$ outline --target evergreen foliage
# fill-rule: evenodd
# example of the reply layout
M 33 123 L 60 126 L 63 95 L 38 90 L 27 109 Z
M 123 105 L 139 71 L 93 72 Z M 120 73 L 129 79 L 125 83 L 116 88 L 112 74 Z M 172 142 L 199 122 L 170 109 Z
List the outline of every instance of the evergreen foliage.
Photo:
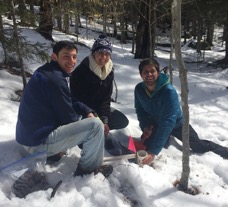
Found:
M 103 25 L 103 32 L 109 36 L 116 37 L 122 44 L 132 41 L 132 53 L 134 53 L 136 58 L 140 59 L 154 56 L 154 51 L 157 44 L 156 40 L 159 35 L 164 35 L 169 36 L 171 33 L 172 22 L 171 13 L 171 5 L 172 1 L 168 0 L 133 0 L 129 1 L 121 0 L 69 0 L 65 1 L 61 0 L 43 0 L 39 1 L 35 0 L 20 0 L 6 1 L 0 0 L 0 45 L 3 51 L 2 62 L 8 65 L 12 60 L 12 56 L 17 62 L 18 56 L 15 41 L 15 37 L 17 36 L 19 51 L 24 59 L 28 59 L 33 60 L 38 57 L 39 62 L 47 59 L 46 49 L 38 41 L 35 45 L 20 36 L 20 29 L 28 27 L 32 27 L 46 38 L 52 40 L 52 33 L 53 27 L 68 34 L 71 32 L 70 27 L 75 27 L 75 35 L 79 35 L 79 27 L 82 26 L 79 17 L 84 15 L 87 24 L 95 22 Z M 221 44 L 226 43 L 226 54 L 223 60 L 218 60 L 216 64 L 228 65 L 228 1 L 226 0 L 182 0 L 182 17 L 181 21 L 182 29 L 182 35 L 185 44 L 188 38 L 197 39 L 197 43 L 193 45 L 196 49 L 197 54 L 201 54 L 201 50 L 205 50 L 205 46 L 213 46 L 213 38 L 221 38 Z M 14 25 L 7 23 L 4 18 L 12 19 L 12 3 L 13 1 L 16 20 Z M 219 37 L 214 37 L 213 33 L 215 28 L 219 26 L 224 28 L 223 34 Z M 88 38 L 88 29 L 85 34 Z

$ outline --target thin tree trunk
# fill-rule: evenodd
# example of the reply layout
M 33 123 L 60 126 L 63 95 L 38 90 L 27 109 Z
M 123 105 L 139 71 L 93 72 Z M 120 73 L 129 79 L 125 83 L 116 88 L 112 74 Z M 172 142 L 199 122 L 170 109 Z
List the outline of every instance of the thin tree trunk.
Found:
M 189 145 L 189 117 L 188 96 L 188 88 L 187 73 L 183 60 L 181 50 L 181 0 L 173 0 L 172 4 L 173 26 L 174 42 L 175 50 L 177 65 L 179 69 L 181 86 L 181 96 L 183 115 L 183 122 L 182 137 L 183 147 L 182 168 L 182 173 L 180 182 L 179 187 L 180 190 L 186 191 L 188 188 L 188 182 L 190 170 L 189 163 L 189 152 L 190 154 Z
M 69 12 L 68 8 L 69 8 L 67 4 L 67 10 L 68 10 L 66 13 L 65 11 L 64 18 L 64 29 L 66 34 L 70 34 L 70 30 L 69 27 L 70 29 L 69 20 L 69 13 L 68 15 Z
M 149 29 L 150 27 L 149 31 L 150 41 L 149 46 L 150 44 L 149 50 L 150 52 L 149 53 L 151 58 L 154 58 L 155 43 L 156 29 L 156 1 L 154 0 L 150 0 L 149 3 L 149 25 L 150 23 Z
M 131 4 L 131 19 L 132 33 L 132 52 L 134 55 L 135 49 L 135 32 L 136 34 L 135 28 L 134 17 L 133 8 L 133 4 Z
M 107 22 L 107 10 L 108 4 L 106 0 L 104 0 L 103 5 L 103 33 L 106 34 L 107 32 L 106 28 Z
M 21 0 L 18 6 L 18 10 L 20 17 L 20 24 L 22 25 L 26 25 L 27 21 L 27 17 L 28 18 L 26 14 L 27 12 L 25 2 L 25 0 Z
M 16 49 L 16 53 L 18 57 L 19 62 L 21 70 L 23 85 L 25 89 L 26 84 L 27 84 L 25 72 L 24 67 L 23 61 L 23 57 L 21 53 L 20 46 L 20 42 L 18 34 L 18 30 L 16 21 L 15 12 L 15 7 L 14 2 L 15 1 L 11 0 L 12 12 L 13 16 L 12 14 L 13 20 L 13 34 L 14 42 Z
M 152 30 L 153 24 L 152 26 L 153 22 L 152 24 L 153 20 L 151 16 L 152 16 L 153 9 L 152 11 L 153 6 L 152 8 L 152 4 L 151 0 L 149 0 L 149 6 L 148 4 L 149 10 L 148 15 L 148 19 L 149 23 L 148 21 L 149 27 L 149 57 L 153 58 L 152 47 L 151 49 L 152 41 Z
M 52 16 L 52 2 L 47 0 L 41 0 L 40 3 L 40 18 L 38 32 L 47 39 L 53 41 L 52 34 L 53 27 Z
M 55 2 L 55 3 L 57 10 L 56 18 L 57 20 L 57 26 L 60 31 L 64 30 L 61 28 L 63 28 L 62 25 L 62 0 L 59 0 Z
M 2 15 L 0 15 L 0 41 L 2 45 L 4 56 L 4 61 L 3 61 L 5 65 L 8 61 L 8 56 L 6 42 L 4 31 L 3 24 Z
M 206 39 L 207 43 L 211 46 L 213 46 L 213 39 L 214 25 L 211 18 L 213 16 L 212 12 L 209 12 L 209 17 L 206 22 L 207 26 L 206 24 L 207 28 L 207 32 Z
M 227 64 L 228 64 L 228 3 L 227 6 L 226 21 L 224 27 L 225 28 L 224 31 L 224 39 L 226 43 L 225 44 L 225 54 L 224 63 Z
M 171 44 L 170 53 L 169 68 L 170 79 L 170 83 L 173 84 L 173 67 L 172 63 L 173 59 L 173 49 L 174 51 L 173 44 L 173 27 L 172 29 L 172 33 L 170 39 L 170 46 Z
M 141 4 L 139 21 L 137 26 L 136 41 L 136 48 L 135 57 L 133 58 L 137 58 L 139 59 L 153 57 L 154 55 L 155 41 L 155 37 L 156 17 L 156 2 L 151 0 L 146 0 L 148 1 L 145 1 Z
M 197 40 L 197 53 L 200 57 L 201 55 L 201 46 L 202 32 L 201 34 L 202 30 L 202 21 L 200 16 L 198 16 L 198 25 Z
M 122 44 L 126 44 L 125 31 L 124 21 L 123 14 L 121 14 L 120 21 L 120 32 L 121 30 L 120 43 Z
M 79 28 L 79 17 L 80 19 L 79 14 L 77 7 L 77 1 L 75 1 L 75 8 L 74 12 L 75 22 L 75 31 L 77 38 L 77 42 L 78 42 Z
M 30 23 L 32 26 L 36 26 L 35 17 L 34 4 L 34 0 L 30 0 Z

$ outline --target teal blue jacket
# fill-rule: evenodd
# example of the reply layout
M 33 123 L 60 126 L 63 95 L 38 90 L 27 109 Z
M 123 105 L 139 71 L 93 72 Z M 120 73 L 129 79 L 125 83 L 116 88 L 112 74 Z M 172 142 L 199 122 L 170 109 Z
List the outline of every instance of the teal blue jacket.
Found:
M 161 151 L 170 135 L 173 129 L 181 126 L 182 122 L 182 113 L 179 102 L 177 93 L 174 87 L 170 84 L 169 79 L 164 73 L 160 73 L 156 83 L 155 91 L 151 95 L 148 91 L 144 82 L 138 83 L 135 88 L 135 107 L 140 127 L 142 130 L 146 127 L 153 124 L 156 128 L 156 130 L 146 143 L 147 150 L 152 153 L 156 155 Z

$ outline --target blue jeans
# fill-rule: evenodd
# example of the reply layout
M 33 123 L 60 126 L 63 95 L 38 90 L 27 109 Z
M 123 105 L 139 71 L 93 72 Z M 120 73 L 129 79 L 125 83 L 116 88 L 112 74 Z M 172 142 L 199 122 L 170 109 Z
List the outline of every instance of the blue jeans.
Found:
M 83 144 L 83 149 L 81 153 L 81 157 L 79 162 L 79 166 L 83 169 L 91 171 L 101 165 L 103 161 L 104 151 L 104 127 L 102 122 L 97 118 L 87 118 L 82 120 L 65 125 L 59 127 L 50 133 L 48 137 L 43 144 L 37 146 L 31 147 L 25 147 L 26 151 L 31 154 L 34 153 L 45 151 L 47 152 L 47 156 L 50 156 L 66 150 L 75 146 L 79 144 Z

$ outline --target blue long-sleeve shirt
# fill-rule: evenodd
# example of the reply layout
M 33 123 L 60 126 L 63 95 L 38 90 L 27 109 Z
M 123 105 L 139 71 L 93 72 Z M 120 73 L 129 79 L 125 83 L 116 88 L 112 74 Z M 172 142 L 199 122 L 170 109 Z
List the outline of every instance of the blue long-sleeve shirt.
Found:
M 156 83 L 155 91 L 151 94 L 149 94 L 144 82 L 137 84 L 135 88 L 135 106 L 136 112 L 139 122 L 140 127 L 142 130 L 146 127 L 150 125 L 156 126 L 156 131 L 147 143 L 147 150 L 151 152 L 156 155 L 161 151 L 165 144 L 173 129 L 179 127 L 182 122 L 182 113 L 178 99 L 178 96 L 176 91 L 169 81 L 168 77 L 164 74 L 160 73 Z
M 93 110 L 82 103 L 75 100 L 72 100 L 70 91 L 67 80 L 70 75 L 64 72 L 59 66 L 57 62 L 52 61 L 49 63 L 47 63 L 36 70 L 28 83 L 25 88 L 21 102 L 19 107 L 18 118 L 16 129 L 16 138 L 17 142 L 23 145 L 28 146 L 36 146 L 44 142 L 44 141 L 51 132 L 60 126 L 68 124 L 79 120 L 80 115 L 87 116 L 85 115 L 91 112 Z

